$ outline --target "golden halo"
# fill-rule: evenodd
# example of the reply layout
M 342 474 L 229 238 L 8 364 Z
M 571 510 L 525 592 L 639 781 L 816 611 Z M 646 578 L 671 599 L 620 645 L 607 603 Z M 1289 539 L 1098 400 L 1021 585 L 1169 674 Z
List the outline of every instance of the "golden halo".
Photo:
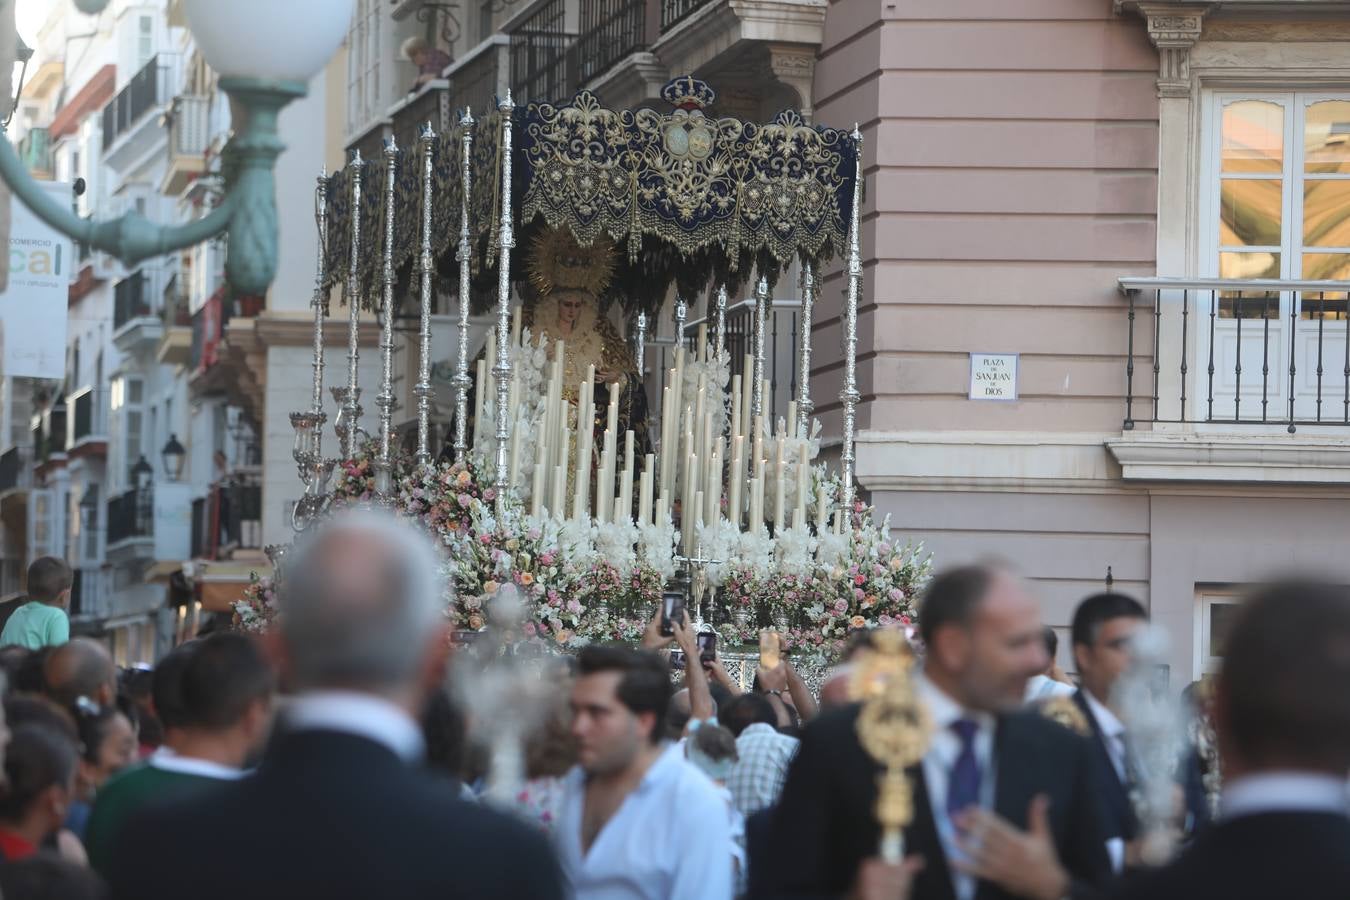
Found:
M 615 254 L 612 242 L 607 238 L 599 238 L 590 246 L 582 247 L 569 230 L 564 228 L 555 228 L 539 232 L 532 241 L 529 274 L 530 281 L 541 296 L 547 296 L 555 289 L 582 290 L 594 297 L 599 297 L 609 285 L 615 266 Z

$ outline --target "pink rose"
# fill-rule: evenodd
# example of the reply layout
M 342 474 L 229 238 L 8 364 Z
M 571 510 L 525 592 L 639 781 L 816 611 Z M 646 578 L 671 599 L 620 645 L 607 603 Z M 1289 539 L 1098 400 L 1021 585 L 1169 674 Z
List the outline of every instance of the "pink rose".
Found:
M 526 622 L 523 627 L 523 631 L 526 636 L 531 637 L 535 636 L 537 633 L 537 628 L 534 622 Z
M 860 574 L 854 577 L 853 580 L 854 584 L 859 586 L 864 584 L 866 580 L 865 577 Z
M 843 613 L 847 611 L 848 607 L 847 601 L 840 599 L 835 602 L 834 606 L 835 612 Z

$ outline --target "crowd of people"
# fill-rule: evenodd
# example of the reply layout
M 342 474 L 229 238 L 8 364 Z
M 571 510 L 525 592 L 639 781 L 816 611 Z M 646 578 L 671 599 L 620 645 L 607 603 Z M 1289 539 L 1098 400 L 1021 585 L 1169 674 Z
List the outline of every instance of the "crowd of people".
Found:
M 548 700 L 521 737 L 514 780 L 503 782 L 500 749 L 477 741 L 486 717 L 524 714 L 459 703 L 455 689 L 473 655 L 455 651 L 441 610 L 437 552 L 419 533 L 372 512 L 335 518 L 304 536 L 291 552 L 279 625 L 263 638 L 225 631 L 185 642 L 153 667 L 119 672 L 103 644 L 69 635 L 63 611 L 71 570 L 50 557 L 32 564 L 26 599 L 6 613 L 0 657 L 4 677 L 3 783 L 0 787 L 0 895 L 7 900 L 357 898 L 764 898 L 971 900 L 1093 898 L 1345 898 L 1350 891 L 1350 590 L 1329 584 L 1293 581 L 1270 585 L 1249 599 L 1228 640 L 1224 669 L 1205 702 L 1219 757 L 1192 743 L 1178 757 L 1167 830 L 1180 849 L 1169 862 L 1152 856 L 1138 796 L 1147 774 L 1118 693 L 1148 611 L 1129 596 L 1105 592 L 1080 602 L 1069 633 L 1076 684 L 1055 663 L 1057 642 L 1026 582 L 998 565 L 965 566 L 937 574 L 922 597 L 913 687 L 932 730 L 927 750 L 908 774 L 913 803 L 901 860 L 882 856 L 877 811 L 879 765 L 860 742 L 854 686 L 874 635 L 857 632 L 817 693 L 786 659 L 765 658 L 747 690 L 699 646 L 692 623 L 654 618 L 638 646 L 590 646 L 534 667 Z M 1213 803 L 1214 767 L 1224 776 L 1220 803 Z

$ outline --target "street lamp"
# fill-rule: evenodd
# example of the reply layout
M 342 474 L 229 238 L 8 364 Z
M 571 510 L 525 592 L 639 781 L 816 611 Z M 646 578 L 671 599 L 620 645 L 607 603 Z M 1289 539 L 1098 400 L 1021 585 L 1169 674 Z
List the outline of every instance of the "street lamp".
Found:
M 176 482 L 181 478 L 186 458 L 186 450 L 178 440 L 176 434 L 172 434 L 161 452 L 166 474 L 170 481 Z
M 133 210 L 114 220 L 101 222 L 81 218 L 48 196 L 29 175 L 9 141 L 0 137 L 0 177 L 37 217 L 75 241 L 116 256 L 127 265 L 193 245 L 226 231 L 230 237 L 226 268 L 227 279 L 238 293 L 264 295 L 278 268 L 274 165 L 283 147 L 277 136 L 278 113 L 287 103 L 306 94 L 309 80 L 322 69 L 344 38 L 353 13 L 354 0 L 183 0 L 183 7 L 195 41 L 208 65 L 220 76 L 219 84 L 242 111 L 234 123 L 235 133 L 221 154 L 229 189 L 220 204 L 203 218 L 177 226 L 156 225 Z M 80 11 L 97 13 L 107 6 L 107 0 L 79 0 Z

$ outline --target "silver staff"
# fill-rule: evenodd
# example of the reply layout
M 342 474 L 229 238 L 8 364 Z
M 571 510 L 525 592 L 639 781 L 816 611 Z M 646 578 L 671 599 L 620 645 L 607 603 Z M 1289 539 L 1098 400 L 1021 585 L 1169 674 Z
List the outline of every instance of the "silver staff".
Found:
M 431 327 L 431 308 L 432 302 L 431 215 L 433 160 L 435 134 L 429 122 L 423 124 L 419 134 L 419 145 L 422 162 L 422 182 L 419 272 L 420 317 L 419 326 L 419 371 L 414 393 L 417 398 L 417 447 L 415 459 L 418 466 L 430 462 L 429 438 L 430 397 L 432 393 L 430 381 Z
M 355 455 L 357 439 L 357 423 L 360 416 L 358 379 L 360 314 L 358 272 L 361 247 L 361 186 L 364 163 L 357 148 L 350 163 L 352 173 L 351 184 L 351 233 L 346 292 L 349 311 L 348 360 L 348 383 L 345 393 L 340 396 L 342 406 L 343 428 L 341 434 L 343 459 L 352 459 Z
M 508 483 L 508 441 L 510 433 L 510 412 L 507 408 L 510 376 L 512 368 L 509 356 L 510 306 L 510 252 L 514 244 L 511 205 L 512 153 L 512 116 L 514 105 L 509 90 L 498 106 L 502 119 L 501 226 L 500 239 L 497 323 L 497 360 L 493 370 L 496 378 L 496 462 L 495 481 L 498 511 L 504 510 L 505 494 Z
M 459 265 L 459 293 L 458 350 L 454 383 L 456 392 L 455 421 L 453 444 L 454 458 L 457 463 L 464 463 L 467 452 L 467 399 L 471 383 L 468 371 L 470 252 L 469 212 L 471 181 L 470 159 L 472 146 L 474 120 L 467 106 L 460 119 L 462 156 L 461 161 L 461 221 L 457 258 Z
M 640 380 L 645 376 L 645 353 L 648 322 L 645 311 L 639 311 L 636 320 L 636 327 L 635 350 L 637 371 Z
M 726 352 L 726 311 L 728 300 L 726 288 L 723 284 L 718 289 L 716 300 L 715 337 L 715 353 L 719 356 Z
M 810 389 L 813 309 L 816 291 L 815 269 L 810 261 L 802 265 L 801 276 L 801 319 L 799 333 L 798 361 L 799 365 L 797 406 L 798 404 L 798 427 L 796 436 L 803 439 L 809 437 L 810 431 L 809 421 L 813 410 Z
M 759 416 L 765 414 L 764 405 L 763 388 L 766 360 L 766 323 L 768 303 L 768 290 L 767 279 L 761 275 L 757 284 L 754 329 L 754 347 L 752 401 L 752 416 Z
M 862 176 L 862 135 L 856 124 L 852 136 L 856 145 L 855 178 L 849 240 L 847 301 L 845 310 L 844 387 L 840 394 L 843 410 L 843 443 L 841 455 L 842 507 L 846 527 L 851 520 L 854 495 L 856 408 L 860 395 L 857 389 L 857 319 L 860 288 L 863 273 L 860 250 L 860 215 Z
M 393 256 L 395 190 L 397 170 L 397 145 L 392 135 L 384 141 L 385 178 L 382 264 L 382 329 L 380 342 L 381 358 L 380 389 L 376 399 L 379 415 L 379 429 L 380 443 L 376 471 L 376 494 L 387 501 L 392 490 L 391 451 L 392 415 L 394 403 L 393 386 L 393 351 L 394 285 Z

